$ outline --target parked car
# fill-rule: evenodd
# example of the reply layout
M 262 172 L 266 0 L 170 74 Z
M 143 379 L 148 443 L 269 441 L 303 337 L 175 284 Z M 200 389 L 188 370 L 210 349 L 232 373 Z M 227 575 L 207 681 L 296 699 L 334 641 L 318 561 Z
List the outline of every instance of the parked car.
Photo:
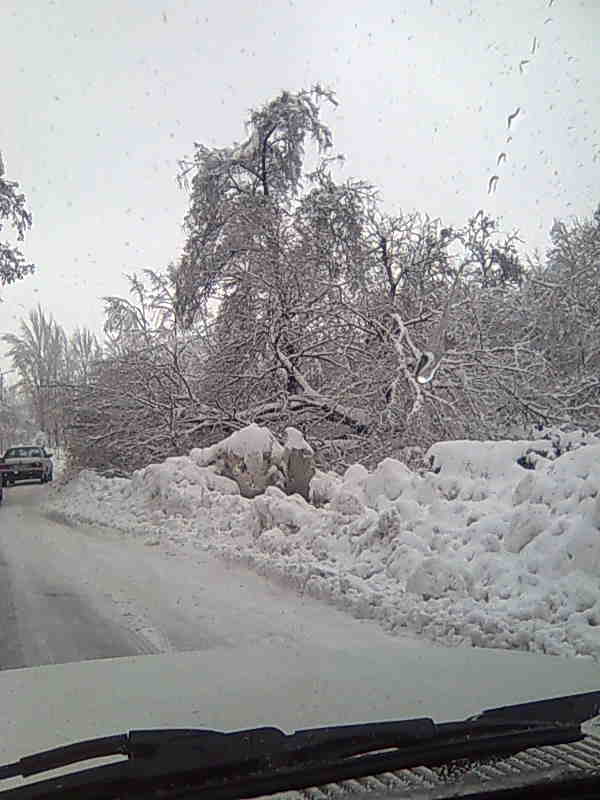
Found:
M 53 480 L 53 470 L 52 453 L 48 453 L 44 447 L 38 446 L 20 446 L 7 449 L 0 462 L 0 473 L 3 485 L 12 484 L 18 481 L 37 479 L 41 483 Z

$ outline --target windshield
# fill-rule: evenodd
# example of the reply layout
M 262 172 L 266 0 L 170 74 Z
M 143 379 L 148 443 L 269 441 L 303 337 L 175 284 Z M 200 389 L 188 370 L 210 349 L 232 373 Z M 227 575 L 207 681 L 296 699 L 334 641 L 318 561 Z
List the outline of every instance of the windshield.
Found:
M 598 0 L 390 0 L 230 4 L 209 0 L 4 1 L 2 11 L 2 123 L 0 135 L 0 606 L 0 675 L 31 750 L 144 727 L 294 728 L 427 716 L 439 722 L 463 719 L 483 709 L 600 688 L 600 49 Z
M 41 457 L 43 455 L 42 451 L 38 448 L 32 448 L 22 447 L 20 448 L 11 448 L 5 452 L 4 459 L 13 458 Z

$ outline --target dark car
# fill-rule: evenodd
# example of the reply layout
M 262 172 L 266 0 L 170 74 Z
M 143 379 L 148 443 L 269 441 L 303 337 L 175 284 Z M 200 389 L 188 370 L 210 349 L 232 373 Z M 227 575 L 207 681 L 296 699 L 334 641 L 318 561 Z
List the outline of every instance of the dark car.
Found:
M 0 473 L 2 485 L 13 484 L 18 481 L 29 480 L 38 480 L 42 483 L 53 480 L 53 472 L 52 453 L 48 453 L 43 446 L 21 446 L 8 449 L 0 461 Z

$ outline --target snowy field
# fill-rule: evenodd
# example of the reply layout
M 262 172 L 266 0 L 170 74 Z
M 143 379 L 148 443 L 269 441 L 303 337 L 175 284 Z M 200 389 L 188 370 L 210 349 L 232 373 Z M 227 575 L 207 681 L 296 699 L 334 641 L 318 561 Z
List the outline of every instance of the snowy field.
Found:
M 240 496 L 236 482 L 215 473 L 213 447 L 147 467 L 126 478 L 107 478 L 86 470 L 66 484 L 54 484 L 45 510 L 74 521 L 96 523 L 145 537 L 148 545 L 188 546 L 190 542 L 343 609 L 357 617 L 376 620 L 389 632 L 411 631 L 443 644 L 522 649 L 567 657 L 584 656 L 600 659 L 600 438 L 579 432 L 541 432 L 535 440 L 487 442 L 465 441 L 438 443 L 425 456 L 430 469 L 414 472 L 398 461 L 386 458 L 372 473 L 359 464 L 349 468 L 343 477 L 318 471 L 311 483 L 311 503 L 272 486 L 252 500 Z M 250 460 L 258 429 L 254 425 L 226 439 L 229 448 Z

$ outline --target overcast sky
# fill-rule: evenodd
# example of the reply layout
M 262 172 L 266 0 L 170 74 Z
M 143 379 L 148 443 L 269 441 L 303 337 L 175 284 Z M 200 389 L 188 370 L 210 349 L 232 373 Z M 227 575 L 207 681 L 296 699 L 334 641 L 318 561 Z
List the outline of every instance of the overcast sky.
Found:
M 243 138 L 246 111 L 270 99 L 282 89 L 298 90 L 319 81 L 337 91 L 340 106 L 324 115 L 333 130 L 336 150 L 348 157 L 342 177 L 361 177 L 379 186 L 387 210 L 421 210 L 458 226 L 480 208 L 502 218 L 506 230 L 519 229 L 529 248 L 545 248 L 552 218 L 591 214 L 600 200 L 600 91 L 600 0 L 278 0 L 244 3 L 239 0 L 49 0 L 2 0 L 0 12 L 2 43 L 0 142 L 8 178 L 20 181 L 35 220 L 22 249 L 39 266 L 35 275 L 2 290 L 0 333 L 16 329 L 18 318 L 39 302 L 68 330 L 79 324 L 102 328 L 102 295 L 126 293 L 125 272 L 162 267 L 177 257 L 182 241 L 181 224 L 188 200 L 176 184 L 177 160 L 192 153 L 194 141 L 221 146 Z M 507 142 L 507 119 L 518 107 L 521 111 L 511 127 L 512 141 Z M 497 191 L 488 195 L 488 180 L 498 173 Z M 501 151 L 508 157 L 496 167 Z

